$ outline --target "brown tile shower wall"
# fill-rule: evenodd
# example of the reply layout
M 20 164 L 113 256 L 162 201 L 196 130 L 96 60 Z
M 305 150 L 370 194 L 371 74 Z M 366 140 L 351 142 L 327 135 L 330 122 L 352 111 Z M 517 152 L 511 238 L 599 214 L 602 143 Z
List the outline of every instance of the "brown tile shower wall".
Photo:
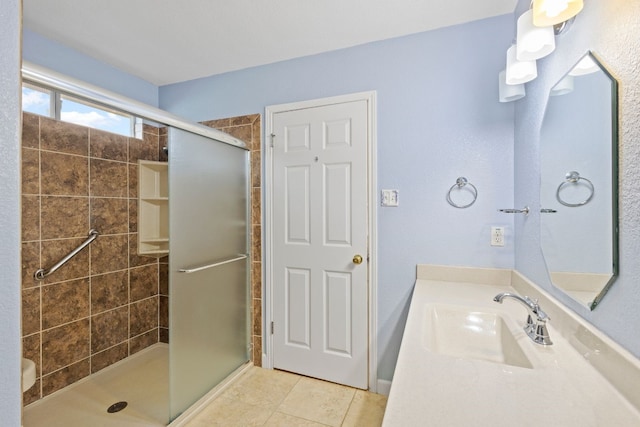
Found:
M 251 161 L 251 224 L 252 234 L 251 238 L 252 252 L 252 267 L 251 290 L 252 312 L 252 360 L 255 366 L 261 366 L 262 344 L 262 271 L 261 258 L 262 254 L 261 235 L 261 119 L 260 114 L 253 114 L 244 116 L 201 122 L 207 126 L 212 127 L 232 135 L 246 143 L 250 149 Z
M 162 155 L 160 129 L 145 125 L 142 140 L 112 134 L 31 114 L 25 113 L 23 117 L 22 181 L 22 268 L 23 272 L 22 325 L 24 356 L 35 361 L 37 368 L 37 384 L 24 394 L 24 403 L 28 404 L 118 361 L 159 341 L 168 341 L 168 313 L 167 258 L 142 257 L 137 255 L 137 159 L 158 160 Z M 56 272 L 41 282 L 35 281 L 33 275 L 37 268 L 48 268 L 86 239 L 90 228 L 98 229 L 101 236 Z

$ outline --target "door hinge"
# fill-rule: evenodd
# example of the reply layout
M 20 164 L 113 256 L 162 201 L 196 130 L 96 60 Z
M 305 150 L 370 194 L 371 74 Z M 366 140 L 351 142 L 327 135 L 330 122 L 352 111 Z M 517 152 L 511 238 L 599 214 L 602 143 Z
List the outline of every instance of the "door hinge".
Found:
M 273 148 L 274 146 L 274 140 L 276 136 L 275 134 L 271 133 L 270 136 L 271 137 L 270 142 L 270 147 Z
M 274 322 L 272 321 L 270 325 L 270 332 L 273 336 L 274 332 Z

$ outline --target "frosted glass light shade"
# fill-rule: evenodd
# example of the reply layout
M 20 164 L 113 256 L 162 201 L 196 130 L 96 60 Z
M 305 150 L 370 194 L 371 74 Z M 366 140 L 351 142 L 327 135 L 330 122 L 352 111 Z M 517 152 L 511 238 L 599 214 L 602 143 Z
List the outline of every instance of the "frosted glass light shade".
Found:
M 569 73 L 572 76 L 578 76 L 590 74 L 595 72 L 599 70 L 599 66 L 595 63 L 589 55 L 586 55 L 579 61 Z
M 554 31 L 552 26 L 544 27 L 537 27 L 533 25 L 533 10 L 529 9 L 518 18 L 517 25 L 517 54 L 516 56 L 519 61 L 532 60 L 536 60 L 546 56 L 552 52 L 555 48 L 555 38 Z
M 574 90 L 574 77 L 570 75 L 566 75 L 563 79 L 558 82 L 550 91 L 550 96 L 559 96 L 567 94 Z
M 583 9 L 583 0 L 533 0 L 533 21 L 534 25 L 543 27 L 556 25 L 566 21 L 575 16 Z
M 506 85 L 506 70 L 504 70 L 499 73 L 499 102 L 503 103 L 515 101 L 524 97 L 525 95 L 525 88 L 524 84 L 510 85 Z
M 509 85 L 522 84 L 531 81 L 537 77 L 537 68 L 535 60 L 529 61 L 518 61 L 517 58 L 516 45 L 512 45 L 507 51 L 506 72 L 506 84 Z

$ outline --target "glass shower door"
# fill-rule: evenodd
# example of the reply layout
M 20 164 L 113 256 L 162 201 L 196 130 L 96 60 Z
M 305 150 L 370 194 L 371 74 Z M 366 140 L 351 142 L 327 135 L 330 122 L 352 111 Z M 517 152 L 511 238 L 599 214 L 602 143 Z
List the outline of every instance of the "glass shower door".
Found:
M 170 224 L 169 297 L 170 370 L 169 379 L 171 420 L 174 419 L 232 372 L 248 360 L 248 261 L 247 257 L 248 171 L 248 154 L 245 150 L 171 127 L 168 134 L 169 144 L 169 217 Z

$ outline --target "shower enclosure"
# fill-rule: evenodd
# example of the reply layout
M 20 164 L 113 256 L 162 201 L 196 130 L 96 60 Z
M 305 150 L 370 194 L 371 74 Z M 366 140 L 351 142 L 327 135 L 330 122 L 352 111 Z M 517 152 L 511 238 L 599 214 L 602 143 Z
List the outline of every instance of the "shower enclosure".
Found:
M 23 77 L 25 81 L 54 89 L 152 121 L 168 128 L 169 294 L 169 360 L 167 370 L 154 368 L 167 363 L 154 361 L 151 372 L 154 382 L 161 378 L 162 386 L 155 385 L 145 394 L 162 396 L 156 399 L 160 409 L 158 422 L 167 425 L 250 359 L 250 327 L 249 280 L 250 276 L 249 235 L 249 153 L 244 142 L 217 130 L 183 120 L 166 112 L 28 63 L 23 63 Z M 102 401 L 92 402 L 92 393 L 110 400 L 120 397 L 103 387 L 97 376 L 133 358 L 127 358 L 68 386 L 70 394 L 60 400 L 39 406 L 46 417 L 46 408 L 57 408 L 62 412 L 67 411 L 56 403 L 65 400 L 71 402 L 70 410 L 98 407 L 101 414 L 106 407 Z M 109 415 L 109 420 L 99 425 L 127 426 L 118 417 L 137 417 L 139 409 L 132 400 L 127 408 Z M 70 390 L 80 384 L 99 384 L 91 394 Z M 60 392 L 34 403 L 50 399 L 59 399 Z M 81 394 L 83 405 L 73 405 Z M 166 344 L 160 350 L 166 361 Z M 143 372 L 132 362 L 136 373 Z M 93 276 L 86 279 L 91 286 Z M 115 380 L 122 385 L 126 380 Z
M 170 363 L 169 370 L 170 418 L 174 419 L 222 380 L 249 359 L 248 347 L 249 337 L 247 229 L 248 203 L 248 152 L 242 149 L 175 128 L 169 128 L 169 229 L 170 259 L 169 263 L 170 309 Z

